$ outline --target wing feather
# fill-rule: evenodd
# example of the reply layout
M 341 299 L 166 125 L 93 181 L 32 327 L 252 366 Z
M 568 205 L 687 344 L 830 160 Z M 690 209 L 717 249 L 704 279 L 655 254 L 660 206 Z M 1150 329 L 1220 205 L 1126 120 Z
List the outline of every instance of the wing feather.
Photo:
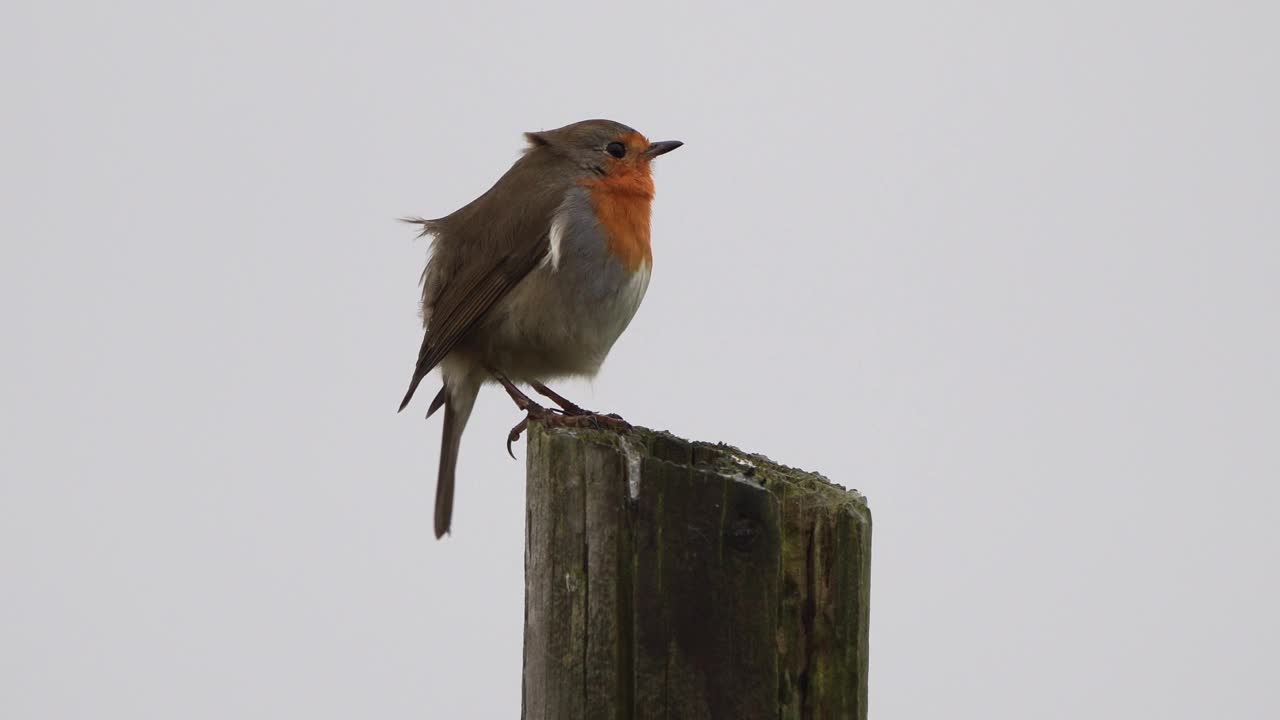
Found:
M 424 233 L 433 234 L 432 258 L 423 274 L 423 309 L 428 322 L 411 381 L 400 407 L 406 407 L 423 377 L 455 349 L 498 302 L 535 269 L 550 251 L 549 232 L 555 212 L 585 170 L 550 147 L 534 145 L 486 193 L 449 216 L 434 220 L 410 220 L 422 224 Z
M 450 353 L 491 307 L 507 294 L 539 264 L 549 251 L 549 236 L 543 234 L 487 268 L 478 268 L 467 277 L 457 279 L 447 287 L 435 305 L 430 326 L 425 334 L 411 382 L 400 406 L 401 411 L 407 406 L 423 378 Z

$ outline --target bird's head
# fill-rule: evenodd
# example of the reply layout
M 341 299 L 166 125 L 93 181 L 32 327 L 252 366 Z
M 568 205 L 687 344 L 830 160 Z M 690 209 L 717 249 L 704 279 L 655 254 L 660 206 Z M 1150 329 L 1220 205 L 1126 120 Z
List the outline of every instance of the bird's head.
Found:
M 616 182 L 649 180 L 650 164 L 652 159 L 683 146 L 681 141 L 667 141 L 651 142 L 643 135 L 628 126 L 610 120 L 596 119 L 578 122 L 553 130 L 525 133 L 532 150 L 545 149 L 567 158 L 600 178 Z M 650 180 L 648 194 L 653 194 Z

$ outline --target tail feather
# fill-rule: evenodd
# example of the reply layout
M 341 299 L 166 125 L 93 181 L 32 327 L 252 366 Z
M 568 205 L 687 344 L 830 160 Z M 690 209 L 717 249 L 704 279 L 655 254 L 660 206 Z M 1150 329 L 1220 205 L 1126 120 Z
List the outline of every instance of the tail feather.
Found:
M 430 404 L 428 411 L 425 417 L 429 418 L 444 405 L 447 397 L 447 388 L 443 385 L 442 387 Z
M 439 469 L 436 494 L 434 524 L 436 537 L 440 538 L 450 530 L 455 488 L 455 473 L 462 434 L 471 413 L 479 387 L 472 385 L 451 389 L 447 383 L 444 393 L 444 416 Z
M 403 398 L 397 412 L 403 411 L 410 401 L 422 379 L 425 377 L 426 373 L 420 373 L 415 372 L 407 392 Z

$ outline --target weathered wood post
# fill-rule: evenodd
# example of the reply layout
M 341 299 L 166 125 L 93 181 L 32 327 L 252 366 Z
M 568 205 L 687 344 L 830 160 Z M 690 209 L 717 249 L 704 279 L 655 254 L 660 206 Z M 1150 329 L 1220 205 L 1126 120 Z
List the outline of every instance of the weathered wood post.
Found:
M 727 446 L 693 442 L 640 428 L 627 435 L 532 425 L 528 435 L 523 710 L 524 720 L 755 719 L 866 718 L 871 518 L 864 497 L 815 476 Z

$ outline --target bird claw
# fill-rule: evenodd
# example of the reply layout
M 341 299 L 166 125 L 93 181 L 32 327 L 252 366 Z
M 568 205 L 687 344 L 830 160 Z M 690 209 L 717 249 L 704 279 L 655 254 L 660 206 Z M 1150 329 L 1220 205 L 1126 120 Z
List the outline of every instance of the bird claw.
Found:
M 519 440 L 521 435 L 527 428 L 530 420 L 546 420 L 557 417 L 556 411 L 549 410 L 529 400 L 524 407 L 520 408 L 526 412 L 526 416 L 510 430 L 507 439 L 507 450 L 512 459 L 516 459 L 511 447 L 512 443 Z
M 576 407 L 561 409 L 548 409 L 525 398 L 517 401 L 519 409 L 526 411 L 526 416 L 509 431 L 506 444 L 508 454 L 515 460 L 512 444 L 520 439 L 521 435 L 526 431 L 531 420 L 541 421 L 550 426 L 571 427 L 586 427 L 599 430 L 605 429 L 620 433 L 629 432 L 633 427 L 617 413 L 602 414 Z
M 514 459 L 516 458 L 512 450 L 512 443 L 519 440 L 522 433 L 527 427 L 528 423 L 528 418 L 527 416 L 511 429 L 508 435 L 506 445 L 508 454 Z

